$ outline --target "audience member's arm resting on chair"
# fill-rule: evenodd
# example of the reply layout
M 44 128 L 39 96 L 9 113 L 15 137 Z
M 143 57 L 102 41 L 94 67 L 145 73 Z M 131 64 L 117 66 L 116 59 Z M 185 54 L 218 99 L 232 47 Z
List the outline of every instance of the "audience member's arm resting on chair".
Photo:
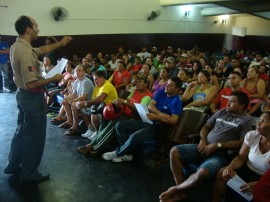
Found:
M 151 100 L 148 107 L 151 112 L 148 114 L 147 115 L 148 119 L 153 120 L 160 121 L 164 123 L 170 124 L 171 125 L 175 125 L 177 123 L 179 116 L 174 114 L 170 115 L 163 113 L 156 108 L 156 102 L 155 100 Z

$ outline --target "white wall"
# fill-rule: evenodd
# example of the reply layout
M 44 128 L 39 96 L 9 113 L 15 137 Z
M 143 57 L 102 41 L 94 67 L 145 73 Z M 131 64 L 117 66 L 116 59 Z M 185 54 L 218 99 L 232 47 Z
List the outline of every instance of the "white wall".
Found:
M 16 35 L 14 28 L 14 23 L 20 15 L 29 15 L 35 18 L 39 25 L 40 31 L 40 36 L 55 35 L 73 35 L 96 34 L 115 34 L 138 33 L 231 33 L 232 26 L 242 26 L 246 25 L 245 18 L 239 19 L 235 17 L 231 17 L 226 24 L 222 24 L 221 21 L 215 24 L 216 17 L 205 17 L 201 16 L 199 8 L 192 10 L 189 17 L 184 16 L 184 13 L 179 6 L 163 7 L 160 6 L 159 0 L 76 0 L 45 0 L 41 1 L 33 0 L 3 0 L 0 5 L 7 5 L 9 8 L 0 8 L 0 33 L 4 35 Z M 69 18 L 64 21 L 57 22 L 52 19 L 50 15 L 50 9 L 56 6 L 61 6 L 66 8 L 69 12 Z M 163 12 L 160 17 L 155 20 L 150 22 L 146 20 L 150 12 L 159 9 Z M 248 19 L 251 27 L 259 20 L 249 17 L 253 20 Z M 264 34 L 266 31 L 256 33 L 256 35 Z

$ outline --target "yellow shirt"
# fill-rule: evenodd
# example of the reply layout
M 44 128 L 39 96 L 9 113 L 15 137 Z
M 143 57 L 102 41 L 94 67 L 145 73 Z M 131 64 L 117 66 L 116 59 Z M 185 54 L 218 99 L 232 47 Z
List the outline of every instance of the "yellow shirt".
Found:
M 97 87 L 97 85 L 94 89 L 94 93 L 93 91 L 92 99 L 94 99 L 103 93 L 106 93 L 107 95 L 104 101 L 106 104 L 111 103 L 116 99 L 118 98 L 117 92 L 115 88 L 110 82 L 106 80 L 102 86 L 101 87 Z

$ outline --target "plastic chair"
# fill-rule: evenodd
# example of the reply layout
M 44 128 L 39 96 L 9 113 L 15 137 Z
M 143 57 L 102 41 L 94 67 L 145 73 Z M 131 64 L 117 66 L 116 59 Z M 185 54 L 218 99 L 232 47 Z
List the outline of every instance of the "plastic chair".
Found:
M 194 141 L 190 139 L 191 135 L 195 136 L 199 136 L 199 133 L 204 124 L 206 123 L 209 117 L 209 115 L 203 112 L 198 111 L 191 109 L 185 109 L 182 115 L 178 121 L 171 134 L 171 141 L 180 144 L 190 143 Z

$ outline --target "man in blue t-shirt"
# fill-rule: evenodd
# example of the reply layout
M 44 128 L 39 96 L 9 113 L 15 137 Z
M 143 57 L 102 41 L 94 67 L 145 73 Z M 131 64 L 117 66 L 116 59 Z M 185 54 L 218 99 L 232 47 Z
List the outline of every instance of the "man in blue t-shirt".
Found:
M 102 158 L 105 160 L 111 160 L 115 162 L 131 161 L 133 158 L 132 154 L 137 147 L 137 146 L 146 141 L 156 140 L 157 135 L 161 128 L 161 124 L 165 124 L 174 125 L 177 123 L 179 116 L 182 112 L 182 103 L 178 95 L 178 92 L 182 85 L 180 79 L 177 77 L 171 77 L 167 82 L 165 89 L 158 91 L 154 97 L 150 102 L 148 106 L 150 113 L 146 114 L 146 117 L 153 122 L 153 124 L 147 123 L 140 120 L 129 120 L 121 121 L 116 124 L 116 128 L 117 138 L 120 145 L 115 151 L 103 154 Z
M 7 64 L 9 52 L 9 47 L 7 43 L 2 41 L 1 38 L 1 34 L 0 36 L 0 70 L 2 75 L 3 91 L 4 92 L 11 92 L 9 85 L 8 72 L 8 64 Z

